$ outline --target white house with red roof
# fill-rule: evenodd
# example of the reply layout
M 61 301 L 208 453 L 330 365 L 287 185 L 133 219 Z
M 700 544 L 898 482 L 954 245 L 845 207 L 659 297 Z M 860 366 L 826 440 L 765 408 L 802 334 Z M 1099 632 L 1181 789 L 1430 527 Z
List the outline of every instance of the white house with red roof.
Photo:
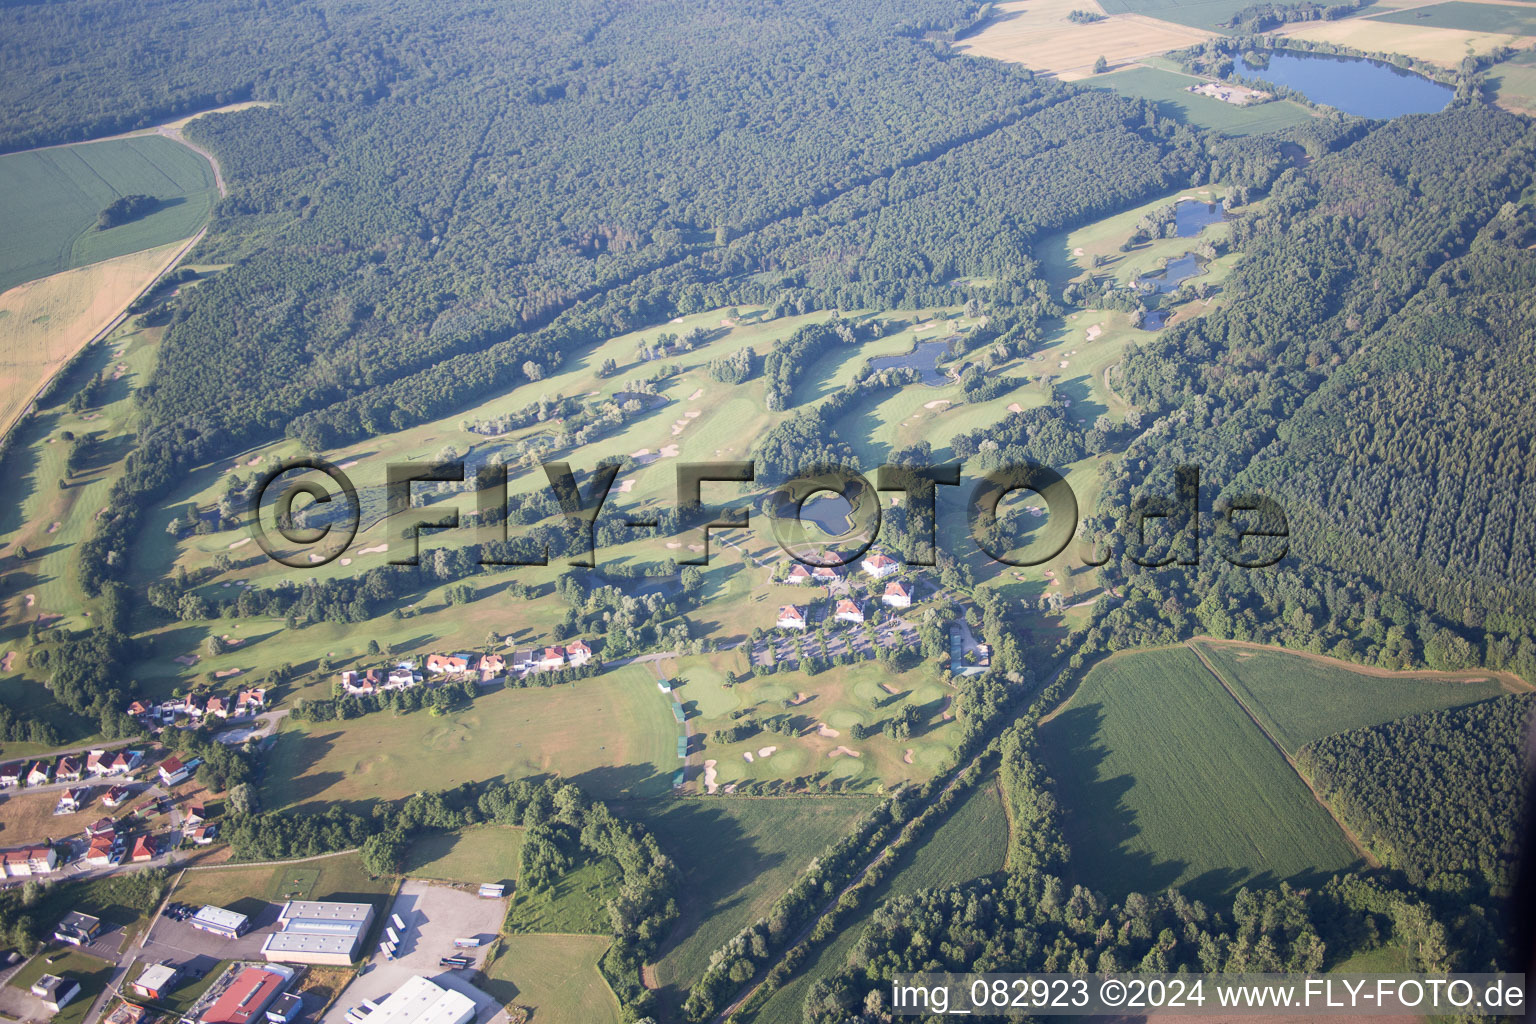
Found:
M 876 579 L 883 579 L 899 570 L 899 563 L 883 554 L 876 553 L 866 558 L 861 563 L 861 568 L 869 575 Z
M 205 708 L 206 715 L 223 719 L 229 718 L 229 709 L 228 704 L 225 698 L 215 696 L 208 698 Z
M 0 851 L 0 869 L 5 877 L 24 877 L 49 874 L 56 868 L 58 859 L 56 850 L 51 845 Z
M 426 669 L 429 675 L 462 675 L 470 670 L 470 655 L 444 655 L 432 654 L 426 658 Z
M 265 706 L 265 688 L 260 688 L 239 689 L 236 700 L 236 713 L 240 715 L 254 714 Z
M 837 602 L 834 613 L 835 620 L 858 624 L 862 624 L 865 620 L 863 612 L 857 603 L 850 599 L 842 599 Z
M 911 606 L 913 593 L 911 585 L 901 581 L 892 581 L 886 584 L 882 596 L 882 603 L 889 607 L 900 608 L 907 608 Z
M 776 624 L 778 628 L 789 629 L 805 630 L 807 625 L 804 613 L 800 608 L 794 605 L 787 605 L 780 608 Z
M 485 655 L 480 658 L 478 667 L 480 682 L 487 683 L 501 676 L 505 670 L 505 660 L 499 655 Z
M 21 762 L 14 762 L 0 766 L 0 787 L 9 787 L 19 785 L 25 772 L 25 765 Z
M 153 837 L 148 835 L 140 835 L 136 841 L 131 856 L 132 862 L 140 862 L 152 860 L 157 854 L 157 846 Z
M 103 804 L 110 808 L 119 807 L 131 794 L 131 788 L 125 785 L 118 785 L 110 788 L 103 798 Z
M 786 575 L 784 582 L 788 584 L 793 584 L 797 585 L 811 582 L 813 578 L 811 573 L 805 565 L 797 562 L 790 569 Z
M 828 566 L 817 566 L 812 571 L 812 577 L 817 583 L 826 584 L 834 583 L 841 579 L 841 574 L 836 568 Z
M 32 763 L 26 775 L 26 784 L 30 786 L 42 785 L 47 783 L 51 776 L 52 765 L 48 761 L 40 760 Z
M 579 667 L 586 664 L 592 658 L 592 650 L 584 641 L 576 640 L 565 646 L 566 657 L 572 667 Z
M 54 779 L 58 781 L 79 781 L 83 773 L 82 765 L 78 757 L 64 756 L 59 760 Z
M 566 661 L 565 648 L 558 646 L 545 647 L 535 666 L 539 670 L 555 670 L 565 667 Z
M 172 755 L 164 760 L 158 767 L 158 773 L 161 780 L 166 786 L 173 786 L 185 781 L 192 776 L 192 770 L 190 766 L 184 763 L 176 756 Z

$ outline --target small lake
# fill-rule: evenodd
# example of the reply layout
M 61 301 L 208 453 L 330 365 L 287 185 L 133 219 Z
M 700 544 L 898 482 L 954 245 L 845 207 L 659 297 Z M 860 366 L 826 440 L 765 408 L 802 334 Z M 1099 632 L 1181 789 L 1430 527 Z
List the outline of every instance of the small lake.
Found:
M 1139 289 L 1149 288 L 1159 294 L 1173 293 L 1185 282 L 1203 272 L 1200 262 L 1194 254 L 1186 253 L 1185 255 L 1169 261 L 1160 273 L 1138 276 L 1133 283 Z
M 1176 233 L 1178 237 L 1195 237 L 1206 227 L 1226 220 L 1222 205 L 1193 199 L 1181 199 L 1175 206 Z
M 1151 331 L 1160 330 L 1165 326 L 1170 314 L 1168 310 L 1158 309 L 1146 311 L 1142 318 L 1141 329 Z
M 1237 58 L 1240 73 L 1294 89 L 1316 103 L 1328 105 L 1349 114 L 1370 118 L 1383 119 L 1409 114 L 1432 113 L 1444 109 L 1454 97 L 1453 88 L 1383 62 L 1362 58 L 1281 50 L 1269 52 L 1268 67 L 1254 67 L 1242 55 Z
M 920 383 L 926 386 L 941 386 L 951 382 L 949 377 L 938 367 L 938 362 L 949 355 L 949 346 L 945 341 L 937 340 L 919 343 L 913 351 L 902 355 L 872 358 L 869 362 L 872 369 L 879 370 L 896 367 L 909 367 L 918 370 L 921 375 Z
M 828 536 L 837 537 L 847 532 L 852 526 L 853 506 L 844 496 L 828 492 L 812 496 L 801 508 L 800 521 L 813 523 Z

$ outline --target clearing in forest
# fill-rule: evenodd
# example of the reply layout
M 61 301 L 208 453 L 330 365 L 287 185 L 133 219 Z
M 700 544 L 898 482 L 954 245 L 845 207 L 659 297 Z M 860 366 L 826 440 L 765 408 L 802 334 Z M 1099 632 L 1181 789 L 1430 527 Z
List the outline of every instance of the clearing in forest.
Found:
M 1053 73 L 1067 81 L 1089 76 L 1100 55 L 1113 67 L 1202 42 L 1215 34 L 1135 13 L 1107 14 L 1096 0 L 1011 0 L 997 5 L 997 11 L 982 30 L 964 40 L 957 48 L 974 55 L 1021 63 L 1034 70 Z M 1068 20 L 1073 10 L 1105 15 L 1098 21 L 1081 23 Z

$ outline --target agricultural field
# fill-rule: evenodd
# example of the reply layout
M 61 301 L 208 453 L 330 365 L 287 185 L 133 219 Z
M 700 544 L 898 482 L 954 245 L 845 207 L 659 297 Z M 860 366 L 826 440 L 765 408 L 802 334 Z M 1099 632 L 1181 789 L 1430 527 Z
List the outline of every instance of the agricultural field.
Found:
M 1462 706 L 1505 694 L 1515 683 L 1513 677 L 1504 681 L 1488 672 L 1440 673 L 1373 670 L 1332 659 L 1253 645 L 1215 641 L 1194 641 L 1191 645 L 1233 690 L 1263 727 L 1289 754 L 1325 736 L 1430 711 Z
M 175 262 L 184 247 L 182 242 L 173 242 L 19 284 L 0 294 L 0 436 L 6 435 L 46 382 L 117 317 L 130 302 Z
M 1123 95 L 1155 102 L 1162 115 L 1199 128 L 1213 129 L 1229 135 L 1242 136 L 1268 133 L 1304 123 L 1313 116 L 1304 107 L 1290 100 L 1277 100 L 1260 104 L 1240 106 L 1188 91 L 1188 87 L 1204 80 L 1179 72 L 1144 66 L 1129 68 L 1094 78 L 1093 85 L 1109 88 Z
M 990 780 L 976 787 L 924 841 L 902 855 L 891 874 L 867 899 L 861 911 L 844 926 L 832 941 L 818 948 L 795 975 L 754 1013 L 744 1014 L 742 1020 L 754 1024 L 800 1024 L 805 996 L 815 981 L 841 969 L 876 907 L 890 897 L 929 888 L 957 885 L 1003 869 L 1006 856 L 1009 828 L 1001 796 Z
M 0 291 L 27 281 L 191 237 L 198 230 L 218 197 L 212 168 L 200 153 L 154 133 L 103 141 L 0 155 L 0 221 L 8 226 L 0 247 Z M 135 219 L 108 229 L 97 229 L 97 215 L 114 200 L 129 195 L 149 195 L 160 201 L 158 207 Z
M 419 791 L 428 778 L 434 788 L 448 788 L 466 781 L 558 775 L 600 800 L 667 793 L 678 764 L 676 753 L 677 726 L 653 679 L 635 666 L 557 687 L 504 688 L 480 694 L 472 708 L 438 717 L 423 710 L 404 715 L 383 711 L 345 722 L 301 722 L 285 719 L 269 755 L 270 767 L 262 783 L 263 806 L 272 808 L 362 806 L 377 800 L 397 800 Z
M 1432 4 L 1373 16 L 1371 20 L 1378 22 L 1521 36 L 1536 36 L 1536 7 L 1505 3 L 1495 4 L 1450 0 L 1450 2 Z
M 1536 113 L 1536 51 L 1527 50 L 1505 61 L 1495 65 L 1486 72 L 1487 79 L 1494 91 L 1499 105 L 1514 112 L 1529 114 Z
M 1113 67 L 1203 42 L 1215 33 L 1171 22 L 1140 12 L 1119 11 L 1091 0 L 1007 0 L 996 5 L 996 11 L 981 31 L 967 37 L 957 48 L 973 55 L 1020 63 L 1034 70 L 1052 73 L 1067 81 L 1091 76 L 1096 60 L 1102 56 Z M 1067 18 L 1074 9 L 1110 15 L 1091 23 L 1074 23 Z
M 774 900 L 809 863 L 875 805 L 873 800 L 855 797 L 806 797 L 794 797 L 668 800 L 644 807 L 640 816 L 686 880 L 678 896 L 682 916 L 670 942 L 663 949 L 654 970 L 665 996 L 681 1003 L 681 993 L 704 973 L 710 954 L 737 931 L 764 915 Z
M 610 942 L 606 937 L 594 935 L 513 935 L 500 936 L 495 960 L 488 966 L 481 988 L 502 1004 L 531 1008 L 531 1019 L 541 1024 L 619 1024 L 621 1017 L 619 1004 L 597 967 Z
M 1074 855 L 1076 881 L 1115 896 L 1176 886 L 1199 896 L 1229 895 L 1241 886 L 1323 878 L 1358 863 L 1358 852 L 1281 754 L 1190 649 L 1181 647 L 1116 655 L 1092 669 L 1069 699 L 1040 729 L 1048 769 L 1058 783 L 1057 799 L 1065 812 L 1064 828 Z
M 456 832 L 432 833 L 413 839 L 406 856 L 403 874 L 409 877 L 439 880 L 462 884 L 511 883 L 518 877 L 523 828 L 503 826 L 485 826 Z
M 1247 0 L 1102 0 L 1103 9 L 1110 14 L 1138 14 L 1183 26 L 1206 30 L 1214 34 L 1224 32 L 1226 24 L 1239 12 L 1253 5 Z
M 1496 32 L 1434 26 L 1414 17 L 1421 8 L 1411 8 L 1407 10 L 1372 18 L 1346 18 L 1333 21 L 1318 21 L 1284 26 L 1284 35 L 1295 38 L 1334 43 L 1367 52 L 1406 55 L 1449 68 L 1456 67 L 1465 56 L 1485 54 L 1500 46 L 1527 46 L 1533 38 L 1510 31 Z M 1521 8 L 1509 8 L 1519 13 Z

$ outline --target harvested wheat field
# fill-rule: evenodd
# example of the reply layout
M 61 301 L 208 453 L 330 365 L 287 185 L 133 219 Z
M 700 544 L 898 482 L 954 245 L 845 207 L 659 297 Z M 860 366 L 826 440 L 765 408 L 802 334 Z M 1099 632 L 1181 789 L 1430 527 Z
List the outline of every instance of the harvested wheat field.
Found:
M 1032 69 L 1052 73 L 1065 80 L 1088 78 L 1097 59 L 1102 55 L 1112 67 L 1212 39 L 1214 33 L 1137 14 L 1108 15 L 1096 22 L 1081 25 L 1067 19 L 1074 9 L 1104 13 L 1097 0 L 1012 0 L 997 5 L 999 12 L 983 30 L 958 45 L 960 49 L 971 54 L 1020 63 Z
M 1377 19 L 1350 18 L 1333 21 L 1321 21 L 1286 27 L 1285 35 L 1293 38 L 1330 42 L 1369 52 L 1397 53 L 1453 68 L 1466 56 L 1485 54 L 1502 45 L 1521 50 L 1536 41 L 1536 37 L 1511 34 L 1394 23 Z
M 105 327 L 174 260 L 186 242 L 180 241 L 63 272 L 13 287 L 0 295 L 0 436 L 7 432 L 44 383 Z

